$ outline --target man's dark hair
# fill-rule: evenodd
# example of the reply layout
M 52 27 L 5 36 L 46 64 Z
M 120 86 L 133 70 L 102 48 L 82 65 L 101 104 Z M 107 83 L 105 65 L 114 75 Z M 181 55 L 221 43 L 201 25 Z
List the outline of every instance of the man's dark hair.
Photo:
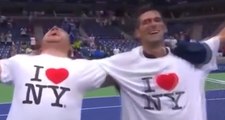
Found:
M 139 17 L 144 13 L 148 11 L 155 11 L 159 12 L 164 22 L 164 20 L 162 16 L 161 12 L 158 8 L 153 6 L 149 4 L 148 5 L 144 5 L 138 8 L 136 13 L 135 16 L 135 20 L 136 18 L 135 23 L 135 28 L 138 28 L 140 24 L 140 22 Z

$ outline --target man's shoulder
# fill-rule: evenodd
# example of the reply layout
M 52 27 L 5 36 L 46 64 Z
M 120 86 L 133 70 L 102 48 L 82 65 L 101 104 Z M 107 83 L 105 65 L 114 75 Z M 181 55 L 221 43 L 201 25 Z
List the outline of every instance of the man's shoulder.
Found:
M 33 55 L 23 54 L 17 54 L 15 55 L 10 57 L 10 59 L 21 59 L 31 57 Z
M 72 62 L 70 66 L 71 66 L 77 69 L 82 69 L 87 71 L 92 70 L 98 70 L 100 67 L 98 61 L 99 60 L 95 60 L 81 59 L 74 59 L 76 60 L 72 60 Z
M 140 57 L 140 52 L 139 54 L 141 47 L 137 47 L 135 48 L 134 48 L 130 51 L 125 52 L 114 55 L 97 61 L 100 61 L 98 62 L 109 63 L 119 65 L 125 64 L 137 61 Z
M 138 54 L 139 54 L 139 53 L 142 48 L 143 47 L 140 46 L 136 47 L 129 51 L 120 53 L 112 56 L 113 57 L 124 57 L 122 58 L 126 57 L 130 57 L 131 58 Z
M 92 60 L 84 59 L 75 59 L 70 61 L 73 62 L 71 63 L 81 66 L 86 66 L 92 64 L 94 62 Z

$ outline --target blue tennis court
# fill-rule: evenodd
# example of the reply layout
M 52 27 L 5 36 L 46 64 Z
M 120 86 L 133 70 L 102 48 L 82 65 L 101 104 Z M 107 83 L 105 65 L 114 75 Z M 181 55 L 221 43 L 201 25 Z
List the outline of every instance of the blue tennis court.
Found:
M 109 97 L 103 97 L 89 98 L 85 99 L 83 103 L 82 114 L 82 120 L 120 120 L 120 107 L 121 109 L 120 101 L 120 97 L 118 96 L 111 96 Z M 206 98 L 207 96 L 207 107 L 208 111 L 207 112 L 208 116 L 208 120 L 224 120 L 225 118 L 225 90 L 214 90 L 210 91 L 207 91 Z M 6 120 L 6 118 L 10 108 L 10 103 L 2 103 L 4 104 L 0 104 L 0 120 Z

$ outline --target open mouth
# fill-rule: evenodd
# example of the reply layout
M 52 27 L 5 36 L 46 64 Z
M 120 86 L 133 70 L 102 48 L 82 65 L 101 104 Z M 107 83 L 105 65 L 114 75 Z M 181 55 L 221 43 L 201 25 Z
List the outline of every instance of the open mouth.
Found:
M 156 30 L 149 32 L 151 35 L 158 34 L 159 32 L 159 30 Z
M 59 43 L 59 41 L 55 41 L 54 40 L 50 41 L 45 41 L 48 43 Z
M 57 32 L 52 32 L 51 34 L 52 36 L 56 36 L 57 34 Z

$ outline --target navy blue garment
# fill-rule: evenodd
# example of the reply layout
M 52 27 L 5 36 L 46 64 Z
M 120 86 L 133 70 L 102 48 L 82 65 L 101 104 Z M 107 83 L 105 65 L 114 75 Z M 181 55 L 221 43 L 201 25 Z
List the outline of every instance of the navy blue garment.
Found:
M 212 52 L 207 44 L 203 43 L 195 42 L 191 42 L 181 41 L 183 42 L 178 42 L 176 47 L 175 48 L 171 50 L 173 54 L 174 54 L 179 57 L 186 60 L 191 63 L 195 65 L 205 64 L 206 63 L 210 61 L 208 60 L 210 60 L 212 56 Z

